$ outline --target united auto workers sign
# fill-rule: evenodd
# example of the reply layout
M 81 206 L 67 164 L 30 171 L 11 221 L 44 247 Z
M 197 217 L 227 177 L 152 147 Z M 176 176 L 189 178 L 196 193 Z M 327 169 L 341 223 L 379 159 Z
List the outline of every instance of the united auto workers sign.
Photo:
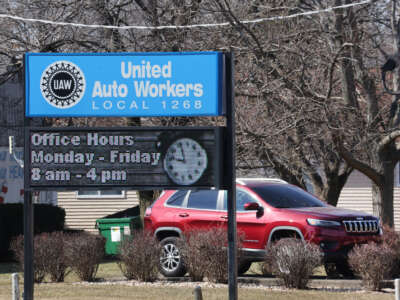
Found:
M 222 95 L 222 53 L 214 52 L 200 52 L 198 53 L 99 53 L 81 54 L 27 53 L 25 59 L 26 117 L 54 116 L 69 117 L 130 116 L 214 116 L 223 114 Z
M 119 187 L 135 186 L 144 188 L 157 186 L 162 187 L 194 186 L 201 187 L 218 185 L 220 179 L 218 173 L 219 166 L 217 164 L 221 159 L 220 128 L 209 127 L 203 128 L 138 128 L 30 128 L 27 134 L 30 140 L 29 153 L 30 178 L 29 183 L 32 188 L 57 188 L 98 187 L 102 186 Z

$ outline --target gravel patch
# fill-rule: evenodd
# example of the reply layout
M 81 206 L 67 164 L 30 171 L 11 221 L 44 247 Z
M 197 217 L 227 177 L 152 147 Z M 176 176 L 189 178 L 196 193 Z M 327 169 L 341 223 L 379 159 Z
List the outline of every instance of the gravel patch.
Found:
M 128 280 L 119 278 L 117 279 L 106 280 L 102 279 L 95 282 L 77 282 L 72 284 L 77 285 L 91 286 L 100 285 L 110 285 L 114 286 L 119 285 L 130 286 L 151 287 L 158 288 L 160 287 L 189 288 L 193 289 L 198 286 L 202 288 L 227 288 L 227 284 L 223 284 L 207 282 L 192 282 L 187 279 L 186 280 L 180 279 L 179 281 L 163 280 L 158 280 L 154 282 L 143 282 L 135 280 Z M 340 285 L 335 285 L 335 282 L 329 283 L 329 281 L 325 281 L 324 283 L 319 285 L 315 284 L 309 284 L 309 290 L 332 292 L 336 292 L 363 293 L 365 292 L 372 293 L 365 290 L 357 284 L 351 287 L 351 283 L 344 287 Z M 249 282 L 244 282 L 241 278 L 239 283 L 238 281 L 238 289 L 259 289 L 275 291 L 288 291 L 291 289 L 287 289 L 279 285 L 275 278 L 264 281 L 256 281 L 252 280 Z M 387 293 L 394 293 L 394 289 L 388 288 L 382 290 Z

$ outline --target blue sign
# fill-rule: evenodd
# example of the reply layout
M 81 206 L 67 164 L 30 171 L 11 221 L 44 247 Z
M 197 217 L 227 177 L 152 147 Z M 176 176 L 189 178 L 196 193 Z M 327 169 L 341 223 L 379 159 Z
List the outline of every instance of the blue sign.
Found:
M 196 53 L 98 53 L 82 54 L 28 53 L 25 57 L 26 117 L 77 117 L 140 116 L 144 117 L 157 116 L 215 116 L 223 114 L 222 95 L 223 86 L 222 53 L 216 52 L 200 52 Z

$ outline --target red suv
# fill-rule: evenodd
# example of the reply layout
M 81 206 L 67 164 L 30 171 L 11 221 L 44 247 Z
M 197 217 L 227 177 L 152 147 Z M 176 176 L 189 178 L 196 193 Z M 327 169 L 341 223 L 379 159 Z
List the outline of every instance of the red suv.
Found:
M 347 253 L 356 244 L 377 240 L 381 232 L 379 220 L 371 215 L 358 211 L 343 209 L 328 205 L 302 189 L 278 179 L 238 179 L 236 196 L 237 216 L 237 230 L 244 234 L 243 248 L 244 258 L 239 264 L 239 274 L 246 272 L 249 268 L 252 262 L 263 260 L 267 246 L 281 238 L 294 237 L 312 242 L 319 245 L 325 256 L 325 265 L 328 275 L 337 272 L 347 276 L 350 271 L 346 262 Z M 227 192 L 222 190 L 169 190 L 164 192 L 145 213 L 144 222 L 146 229 L 152 230 L 162 245 L 162 251 L 160 259 L 160 270 L 163 275 L 171 277 L 184 275 L 186 271 L 180 256 L 176 241 L 178 237 L 183 237 L 184 229 L 203 228 L 227 225 Z

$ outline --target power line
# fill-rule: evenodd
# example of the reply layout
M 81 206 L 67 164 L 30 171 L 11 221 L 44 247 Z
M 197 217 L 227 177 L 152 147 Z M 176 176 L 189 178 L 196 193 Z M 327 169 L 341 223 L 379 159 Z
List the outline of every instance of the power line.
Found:
M 231 23 L 227 22 L 219 23 L 204 24 L 182 25 L 172 25 L 150 26 L 135 25 L 119 26 L 108 25 L 86 24 L 77 23 L 59 22 L 41 19 L 30 18 L 26 18 L 7 14 L 0 14 L 0 18 L 7 19 L 11 19 L 25 22 L 51 24 L 49 25 L 63 26 L 80 27 L 87 28 L 108 29 L 129 30 L 127 29 L 146 30 L 177 29 L 183 29 L 213 27 L 220 27 L 231 26 Z M 243 24 L 254 24 L 269 21 L 289 19 L 297 17 L 330 12 L 337 9 L 343 9 L 356 6 L 368 4 L 372 1 L 370 0 L 366 0 L 360 2 L 338 6 L 331 7 L 324 9 L 293 14 L 292 15 L 271 17 L 262 18 L 251 20 L 246 20 L 240 22 Z

